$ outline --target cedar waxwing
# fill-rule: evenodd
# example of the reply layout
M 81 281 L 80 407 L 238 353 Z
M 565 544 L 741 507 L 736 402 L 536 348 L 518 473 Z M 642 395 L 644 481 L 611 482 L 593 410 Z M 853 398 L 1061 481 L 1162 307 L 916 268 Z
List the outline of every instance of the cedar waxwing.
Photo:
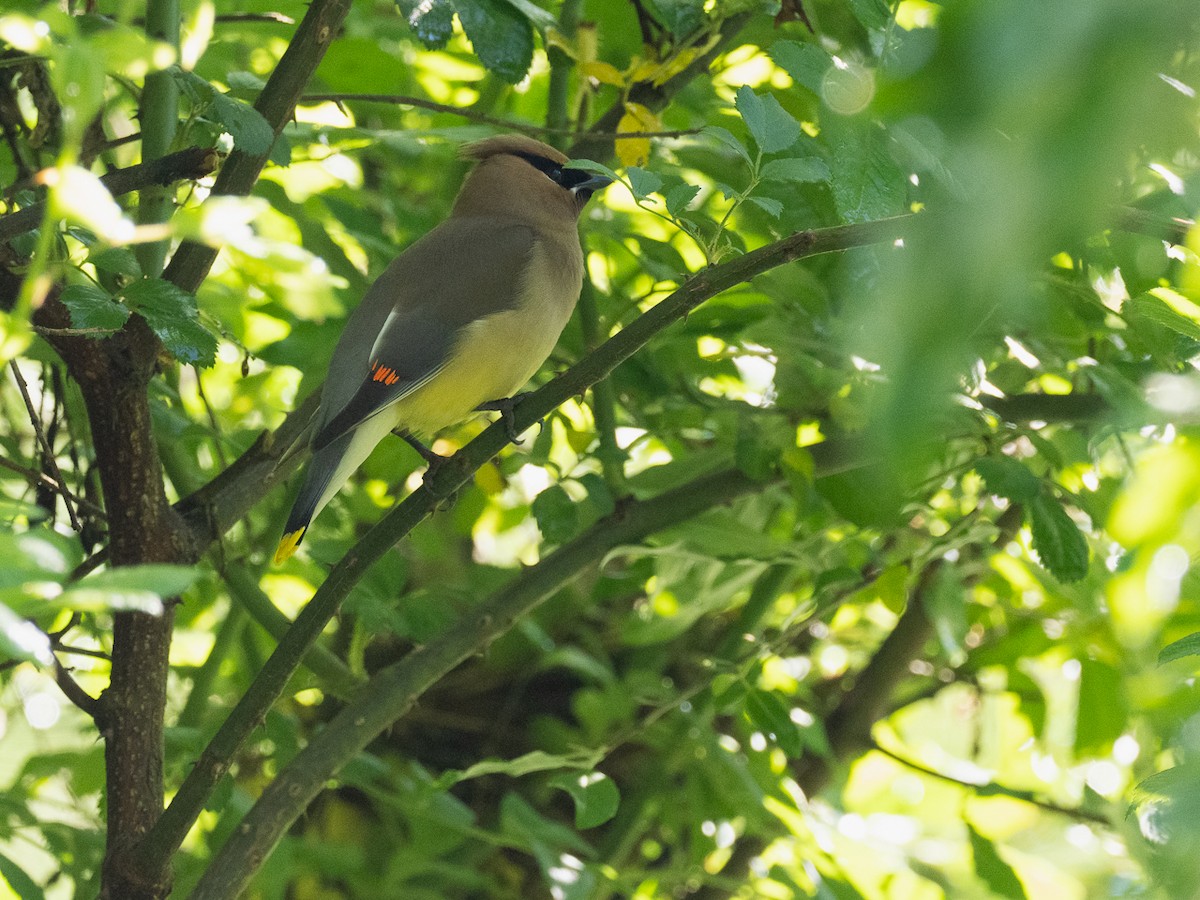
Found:
M 575 223 L 590 196 L 610 183 L 608 179 L 564 167 L 566 156 L 534 139 L 516 135 L 495 137 L 465 146 L 462 156 L 479 161 L 461 187 L 448 219 L 410 246 L 384 271 L 349 318 L 333 354 L 311 438 L 313 454 L 275 556 L 276 564 L 293 554 L 312 520 L 389 431 L 400 429 L 409 434 L 430 434 L 462 420 L 483 404 L 509 397 L 527 382 L 551 353 L 571 314 L 581 290 L 585 265 Z

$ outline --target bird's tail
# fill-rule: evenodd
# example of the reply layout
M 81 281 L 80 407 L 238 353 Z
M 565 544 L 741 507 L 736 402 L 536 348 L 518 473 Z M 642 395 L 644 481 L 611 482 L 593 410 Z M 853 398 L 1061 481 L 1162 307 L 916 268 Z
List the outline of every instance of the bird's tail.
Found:
M 334 479 L 344 461 L 353 435 L 347 434 L 313 454 L 306 468 L 304 480 L 290 512 L 285 529 L 274 556 L 275 565 L 282 563 L 294 553 L 301 542 L 311 522 L 341 485 L 341 480 L 334 483 Z

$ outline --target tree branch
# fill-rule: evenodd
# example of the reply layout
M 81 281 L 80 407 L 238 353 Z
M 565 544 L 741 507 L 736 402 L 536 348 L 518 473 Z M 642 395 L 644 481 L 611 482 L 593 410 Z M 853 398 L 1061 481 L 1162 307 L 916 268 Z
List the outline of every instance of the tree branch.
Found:
M 736 470 L 721 470 L 647 501 L 625 501 L 615 512 L 523 573 L 443 635 L 411 651 L 405 658 L 377 672 L 363 690 L 276 777 L 215 857 L 192 894 L 192 900 L 211 900 L 237 896 L 274 848 L 286 830 L 337 772 L 382 732 L 408 711 L 420 695 L 472 654 L 480 651 L 616 546 L 639 541 L 657 531 L 683 521 L 711 507 L 764 487 Z
M 152 161 L 113 171 L 101 177 L 101 181 L 114 197 L 119 196 L 154 185 L 166 186 L 179 181 L 199 179 L 213 173 L 222 157 L 216 149 L 195 147 L 172 153 Z M 0 217 L 0 243 L 39 227 L 45 212 L 45 203 L 39 202 Z
M 275 69 L 254 105 L 278 136 L 291 119 L 296 104 L 349 11 L 351 0 L 314 0 Z M 204 245 L 186 242 L 177 249 L 163 277 L 190 293 L 194 293 L 203 281 L 216 258 L 217 250 Z M 244 196 L 249 194 L 267 160 L 269 151 L 257 156 L 235 148 L 223 166 L 210 195 Z
M 235 753 L 277 699 L 302 658 L 338 610 L 346 595 L 378 560 L 432 511 L 434 507 L 460 488 L 508 443 L 506 422 L 494 423 L 443 465 L 369 531 L 334 568 L 301 613 L 182 784 L 176 796 L 139 851 L 139 865 L 150 871 L 166 865 L 181 843 L 214 787 L 227 771 Z M 897 239 L 911 215 L 878 221 L 800 232 L 728 262 L 704 270 L 559 377 L 523 399 L 514 407 L 512 424 L 517 434 L 531 427 L 559 405 L 605 377 L 660 332 L 706 300 L 761 273 L 799 258 Z

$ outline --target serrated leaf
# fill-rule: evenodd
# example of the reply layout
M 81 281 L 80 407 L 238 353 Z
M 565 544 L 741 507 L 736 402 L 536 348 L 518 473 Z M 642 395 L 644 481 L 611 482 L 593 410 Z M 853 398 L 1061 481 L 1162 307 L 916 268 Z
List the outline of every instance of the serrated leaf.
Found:
M 464 31 L 476 55 L 487 69 L 510 83 L 516 84 L 525 76 L 532 61 L 534 45 L 532 29 L 528 19 L 504 0 L 457 0 L 455 5 Z
M 890 17 L 889 9 L 883 0 L 850 0 L 849 4 L 855 16 L 866 29 L 883 29 L 888 25 Z
M 663 184 L 662 178 L 656 174 L 635 166 L 627 169 L 626 173 L 633 193 L 638 199 L 642 199 L 659 190 Z
M 147 279 L 129 284 L 123 291 L 126 300 L 147 322 L 173 356 L 183 363 L 209 367 L 215 362 L 216 338 L 200 323 L 195 298 L 172 283 L 159 279 Z
M 93 247 L 86 260 L 100 270 L 136 278 L 142 277 L 142 270 L 135 253 L 127 247 L 109 247 L 101 250 Z
M 555 28 L 558 24 L 558 20 L 550 13 L 529 0 L 507 0 L 514 8 L 527 18 L 534 28 L 541 32 Z
M 1041 480 L 1022 463 L 1007 456 L 984 457 L 975 463 L 974 469 L 984 480 L 989 492 L 1016 502 L 1028 502 L 1040 494 L 1042 486 Z
M 454 4 L 449 0 L 397 0 L 397 5 L 420 41 L 429 49 L 440 49 L 447 43 L 453 33 Z
M 1027 506 L 1030 516 L 1033 548 L 1044 566 L 1060 581 L 1071 582 L 1080 580 L 1087 575 L 1089 551 L 1085 537 L 1060 503 L 1046 495 L 1038 495 Z
M 1182 314 L 1158 297 L 1148 294 L 1144 294 L 1124 302 L 1122 312 L 1127 318 L 1135 320 L 1140 318 L 1166 328 L 1189 339 L 1200 341 L 1200 323 Z
M 577 169 L 601 175 L 610 179 L 614 182 L 621 181 L 619 175 L 613 170 L 602 164 L 586 159 L 573 159 L 567 164 L 566 168 L 573 169 Z
M 1173 642 L 1162 649 L 1158 656 L 1158 664 L 1162 665 L 1173 661 L 1191 656 L 1200 656 L 1200 631 Z
M 192 72 L 184 72 L 175 68 L 174 74 L 188 94 L 207 107 L 208 112 L 231 136 L 236 147 L 250 155 L 265 156 L 270 150 L 275 138 L 275 132 L 260 113 L 250 105 L 218 90 L 208 81 Z
M 777 64 L 785 70 L 797 84 L 801 85 L 813 93 L 819 95 L 825 74 L 833 64 L 829 54 L 814 44 L 802 43 L 791 41 L 782 41 L 771 45 L 770 54 Z
M 543 537 L 550 543 L 561 543 L 574 535 L 578 526 L 578 511 L 576 505 L 560 485 L 552 485 L 535 496 L 531 508 Z
M 610 820 L 617 812 L 620 800 L 620 793 L 614 781 L 603 773 L 597 772 L 563 774 L 552 779 L 549 784 L 566 792 L 572 797 L 575 805 L 575 825 L 577 829 L 593 828 Z
M 669 214 L 676 217 L 682 214 L 700 191 L 700 186 L 685 183 L 677 185 L 667 190 L 665 194 L 666 207 Z
M 1023 886 L 1010 865 L 1002 859 L 992 843 L 968 824 L 968 830 L 976 874 L 994 894 L 1014 900 L 1026 900 L 1026 894 Z
M 832 177 L 828 164 L 822 159 L 814 157 L 786 158 L 771 160 L 764 165 L 761 172 L 762 179 L 772 181 L 811 182 L 827 181 Z
M 799 138 L 801 131 L 799 123 L 787 113 L 772 94 L 757 95 L 749 86 L 744 85 L 738 89 L 735 100 L 736 106 L 760 150 L 765 153 L 779 152 L 791 146 Z
M 757 196 L 751 196 L 748 201 L 763 209 L 769 215 L 774 218 L 778 218 L 783 210 L 783 203 L 775 199 Z
M 854 120 L 835 118 L 825 127 L 825 134 L 831 148 L 830 159 L 832 174 L 831 187 L 838 210 L 846 222 L 855 223 L 888 217 L 903 211 L 907 193 L 905 178 L 883 144 L 887 137 L 875 126 Z
M 753 166 L 753 160 L 748 150 L 733 134 L 723 127 L 710 125 L 703 128 L 701 134 L 714 138 L 728 148 L 733 150 L 749 165 Z
M 698 28 L 704 18 L 705 0 L 647 0 L 647 5 L 656 19 L 664 25 L 673 36 L 682 38 L 688 36 Z
M 61 295 L 61 300 L 68 310 L 73 328 L 80 329 L 103 329 L 107 331 L 116 331 L 122 327 L 130 315 L 130 311 L 107 292 L 97 286 L 89 284 L 74 284 L 64 288 Z

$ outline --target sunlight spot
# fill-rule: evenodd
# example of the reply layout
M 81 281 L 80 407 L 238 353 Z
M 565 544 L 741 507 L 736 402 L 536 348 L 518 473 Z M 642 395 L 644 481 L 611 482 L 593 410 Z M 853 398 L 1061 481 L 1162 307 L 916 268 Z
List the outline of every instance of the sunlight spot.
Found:
M 1111 797 L 1119 791 L 1122 779 L 1120 771 L 1116 765 L 1108 761 L 1098 761 L 1088 767 L 1086 778 L 1086 783 L 1099 794 L 1106 797 Z
M 1112 755 L 1115 761 L 1124 766 L 1130 765 L 1140 756 L 1140 746 L 1137 740 L 1131 735 L 1123 735 L 1114 742 Z
M 23 705 L 25 717 L 32 728 L 39 730 L 49 729 L 57 723 L 61 715 L 61 705 L 57 696 L 47 691 L 36 691 L 25 697 Z
M 1062 674 L 1065 680 L 1072 682 L 1080 680 L 1082 666 L 1078 659 L 1069 659 L 1063 662 L 1061 669 Z

